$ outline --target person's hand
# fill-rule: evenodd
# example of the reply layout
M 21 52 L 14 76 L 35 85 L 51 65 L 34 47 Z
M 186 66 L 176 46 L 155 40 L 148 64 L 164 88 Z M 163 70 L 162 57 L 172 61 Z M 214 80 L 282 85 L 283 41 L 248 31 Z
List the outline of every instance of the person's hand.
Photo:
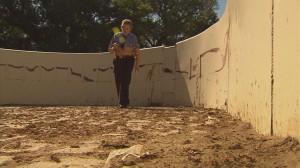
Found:
M 116 51 L 119 47 L 119 45 L 115 43 L 114 43 L 112 47 L 112 49 Z
M 140 67 L 141 66 L 137 65 L 135 67 L 135 72 L 136 74 L 139 73 L 140 69 Z

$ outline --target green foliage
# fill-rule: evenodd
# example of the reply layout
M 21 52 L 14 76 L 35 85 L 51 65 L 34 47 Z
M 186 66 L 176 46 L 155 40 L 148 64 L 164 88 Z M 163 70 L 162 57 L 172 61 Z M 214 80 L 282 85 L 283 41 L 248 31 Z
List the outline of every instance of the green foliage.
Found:
M 166 45 L 168 46 L 173 45 L 177 42 L 183 40 L 200 33 L 206 29 L 217 21 L 218 21 L 217 16 L 214 10 L 216 9 L 217 5 L 217 0 L 147 0 L 151 5 L 153 9 L 152 18 L 152 25 L 159 25 L 159 28 L 156 28 L 154 32 L 145 35 L 145 37 L 152 46 Z
M 128 18 L 134 22 L 134 26 L 133 33 L 137 35 L 140 43 L 142 47 L 150 47 L 164 45 L 173 45 L 177 42 L 195 35 L 201 32 L 213 24 L 218 20 L 214 10 L 217 6 L 217 0 L 114 0 L 110 1 L 104 0 L 0 0 L 0 47 L 5 48 L 28 50 L 65 52 L 100 52 L 107 51 L 108 44 L 113 34 L 112 27 L 119 27 L 123 19 Z

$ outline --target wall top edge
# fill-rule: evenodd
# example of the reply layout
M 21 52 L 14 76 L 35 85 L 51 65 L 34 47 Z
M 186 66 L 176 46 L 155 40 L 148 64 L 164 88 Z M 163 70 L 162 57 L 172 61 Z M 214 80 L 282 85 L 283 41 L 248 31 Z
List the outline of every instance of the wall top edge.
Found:
M 51 52 L 35 51 L 20 50 L 10 49 L 0 48 L 0 52 L 2 49 L 2 51 L 15 52 L 21 52 L 30 53 L 34 53 L 49 54 L 62 54 L 71 55 L 69 54 L 76 55 L 88 55 L 103 54 L 108 54 L 108 52 L 91 53 L 76 53 L 60 52 Z
M 20 50 L 10 49 L 0 48 L 0 52 L 2 49 L 2 51 L 15 52 L 20 52 L 33 53 L 50 54 L 66 54 L 71 55 L 69 54 L 76 55 L 90 55 L 101 54 L 106 55 L 104 54 L 109 54 L 109 52 L 105 52 L 93 53 L 76 53 L 60 52 L 51 52 L 35 51 Z M 158 47 L 145 48 L 141 48 L 141 50 L 146 50 L 157 49 L 161 49 L 159 48 L 163 49 L 166 48 L 166 49 L 170 48 L 174 48 L 176 46 L 156 46 Z

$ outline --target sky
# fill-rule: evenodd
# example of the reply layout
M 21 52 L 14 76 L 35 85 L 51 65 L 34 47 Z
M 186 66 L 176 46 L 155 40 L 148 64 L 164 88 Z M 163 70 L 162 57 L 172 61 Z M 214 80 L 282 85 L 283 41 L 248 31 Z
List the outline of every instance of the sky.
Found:
M 219 5 L 219 9 L 216 11 L 218 16 L 218 18 L 222 17 L 223 14 L 225 9 L 227 0 L 218 0 Z

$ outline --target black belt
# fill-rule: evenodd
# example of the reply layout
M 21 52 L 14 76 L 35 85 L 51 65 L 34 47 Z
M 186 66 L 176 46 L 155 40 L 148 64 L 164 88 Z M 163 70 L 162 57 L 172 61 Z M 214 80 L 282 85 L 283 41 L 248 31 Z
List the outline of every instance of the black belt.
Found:
M 134 56 L 132 55 L 124 55 L 122 56 L 116 55 L 116 58 L 120 58 L 121 59 L 126 58 L 130 58 Z

